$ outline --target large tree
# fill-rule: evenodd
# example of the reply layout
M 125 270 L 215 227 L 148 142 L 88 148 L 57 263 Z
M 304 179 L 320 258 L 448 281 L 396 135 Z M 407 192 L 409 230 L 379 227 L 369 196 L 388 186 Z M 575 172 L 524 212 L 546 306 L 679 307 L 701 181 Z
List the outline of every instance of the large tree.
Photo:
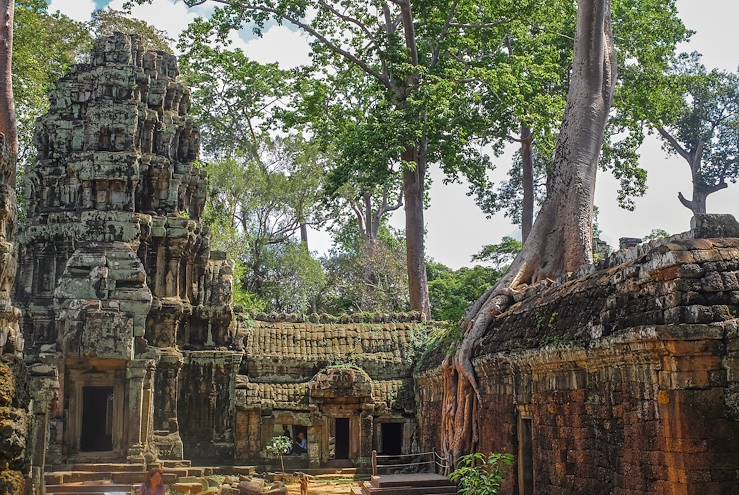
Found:
M 500 182 L 497 188 L 490 184 L 481 184 L 477 194 L 479 204 L 487 214 L 502 211 L 522 228 L 522 239 L 526 238 L 532 226 L 536 208 L 546 196 L 547 176 L 551 171 L 558 130 L 566 101 L 573 51 L 571 40 L 575 29 L 575 3 L 568 0 L 552 0 L 525 20 L 510 24 L 506 48 L 508 59 L 504 62 L 513 75 L 502 96 L 511 112 L 509 138 L 518 148 L 507 180 Z M 633 197 L 646 193 L 646 172 L 640 165 L 638 150 L 643 141 L 650 114 L 645 108 L 654 108 L 669 97 L 675 98 L 675 86 L 668 84 L 668 69 L 673 59 L 677 44 L 687 40 L 690 34 L 678 16 L 674 0 L 613 0 L 612 23 L 621 40 L 617 54 L 619 78 L 611 114 L 604 141 L 605 149 L 600 161 L 601 169 L 610 171 L 620 182 L 619 205 L 627 209 L 634 209 Z
M 717 70 L 708 71 L 700 62 L 696 53 L 683 57 L 677 65 L 674 77 L 676 86 L 681 89 L 680 100 L 672 114 L 667 113 L 662 120 L 655 120 L 655 125 L 668 153 L 681 158 L 688 166 L 691 174 L 692 188 L 691 199 L 687 199 L 681 191 L 678 195 L 679 201 L 695 215 L 708 212 L 706 202 L 709 195 L 728 187 L 728 182 L 736 182 L 739 177 L 739 73 L 729 73 Z
M 14 42 L 13 76 L 19 133 L 19 166 L 22 166 L 33 157 L 32 137 L 36 119 L 48 109 L 48 95 L 53 84 L 66 73 L 70 65 L 77 61 L 81 54 L 88 52 L 92 41 L 87 26 L 59 13 L 49 13 L 47 0 L 17 0 L 14 22 L 15 27 Z
M 455 356 L 445 361 L 445 383 L 443 425 L 443 448 L 450 458 L 455 459 L 476 447 L 476 424 L 479 406 L 479 386 L 471 360 L 474 343 L 487 331 L 496 316 L 511 304 L 513 290 L 573 271 L 592 261 L 593 205 L 595 182 L 607 119 L 611 106 L 616 80 L 617 64 L 611 24 L 611 0 L 579 0 L 573 64 L 565 114 L 559 134 L 554 160 L 550 192 L 542 207 L 522 250 L 501 280 L 469 309 L 464 320 L 466 334 Z
M 380 137 L 385 146 L 397 153 L 396 160 L 402 164 L 401 175 L 404 199 L 406 245 L 410 299 L 412 308 L 428 317 L 429 308 L 425 267 L 424 206 L 429 164 L 439 163 L 451 180 L 463 174 L 475 182 L 488 166 L 480 147 L 498 130 L 502 103 L 495 95 L 505 83 L 494 70 L 502 54 L 500 49 L 507 21 L 523 17 L 541 4 L 543 0 L 511 1 L 493 1 L 459 0 L 451 1 L 371 0 L 366 2 L 311 0 L 187 0 L 190 5 L 213 3 L 217 6 L 209 21 L 226 37 L 230 31 L 250 24 L 258 34 L 268 21 L 291 23 L 312 37 L 312 53 L 315 69 L 322 69 L 324 76 L 356 70 L 393 110 L 400 125 Z

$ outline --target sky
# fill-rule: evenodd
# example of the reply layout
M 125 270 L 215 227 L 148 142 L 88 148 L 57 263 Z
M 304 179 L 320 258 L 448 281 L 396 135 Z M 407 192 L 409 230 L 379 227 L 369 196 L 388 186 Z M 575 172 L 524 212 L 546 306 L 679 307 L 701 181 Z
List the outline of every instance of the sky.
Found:
M 691 213 L 677 201 L 677 192 L 682 191 L 689 199 L 691 192 L 689 167 L 681 158 L 665 154 L 656 138 L 647 139 L 640 151 L 642 167 L 648 171 L 648 192 L 644 197 L 636 199 L 636 209 L 630 212 L 619 208 L 617 202 L 618 182 L 607 173 L 599 173 L 595 201 L 599 209 L 598 222 L 605 240 L 612 246 L 617 247 L 619 237 L 642 237 L 657 227 L 673 234 L 689 229 Z M 435 260 L 455 268 L 470 264 L 470 257 L 484 245 L 499 242 L 503 236 L 520 236 L 518 225 L 513 225 L 501 214 L 487 219 L 467 193 L 465 184 L 443 184 L 440 173 L 432 168 L 431 204 L 425 213 L 428 255 Z M 739 44 L 736 40 L 736 22 L 739 17 L 739 0 L 677 0 L 679 12 L 685 24 L 696 33 L 690 42 L 681 46 L 679 50 L 701 52 L 706 67 L 735 71 L 739 65 Z M 247 29 L 232 33 L 233 46 L 243 49 L 248 56 L 259 62 L 277 62 L 285 69 L 309 62 L 308 38 L 297 31 L 286 26 L 273 25 L 261 38 L 257 38 Z M 197 15 L 208 15 L 209 10 L 204 6 L 189 10 L 181 0 L 153 0 L 152 5 L 134 7 L 133 14 L 176 38 Z M 50 0 L 50 10 L 58 10 L 77 20 L 86 21 L 96 8 L 120 8 L 125 0 Z M 731 213 L 739 218 L 739 183 L 708 197 L 708 211 L 714 213 Z M 323 254 L 330 248 L 331 238 L 326 232 L 311 231 L 309 240 L 311 249 Z M 503 177 L 513 154 L 510 150 L 493 162 L 500 164 L 494 176 Z M 392 216 L 391 223 L 400 229 L 404 223 L 401 209 Z

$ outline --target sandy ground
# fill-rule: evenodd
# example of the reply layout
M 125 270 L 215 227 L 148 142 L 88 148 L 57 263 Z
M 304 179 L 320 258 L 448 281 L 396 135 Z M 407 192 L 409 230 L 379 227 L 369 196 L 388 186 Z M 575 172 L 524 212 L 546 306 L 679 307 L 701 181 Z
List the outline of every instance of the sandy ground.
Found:
M 359 486 L 359 482 L 352 482 L 350 483 L 346 481 L 333 482 L 327 481 L 315 481 L 310 484 L 309 491 L 309 495 L 349 495 L 351 487 Z M 300 488 L 298 484 L 288 484 L 289 495 L 300 495 Z

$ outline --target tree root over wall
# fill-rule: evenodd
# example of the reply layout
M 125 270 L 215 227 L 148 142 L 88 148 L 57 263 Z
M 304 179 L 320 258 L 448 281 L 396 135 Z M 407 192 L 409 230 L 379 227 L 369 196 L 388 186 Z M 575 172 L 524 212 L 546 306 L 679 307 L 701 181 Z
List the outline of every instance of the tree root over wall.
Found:
M 592 262 L 592 229 L 595 180 L 607 117 L 610 110 L 616 77 L 616 62 L 610 18 L 610 0 L 578 0 L 578 15 L 572 78 L 567 99 L 567 106 L 558 141 L 549 191 L 521 253 L 517 256 L 507 274 L 469 309 L 463 323 L 465 336 L 455 355 L 446 359 L 443 364 L 444 388 L 442 423 L 442 449 L 450 467 L 462 455 L 479 450 L 480 445 L 479 430 L 480 417 L 483 413 L 481 390 L 472 362 L 476 345 L 486 332 L 494 331 L 495 319 L 512 304 L 514 295 L 527 287 L 571 273 Z

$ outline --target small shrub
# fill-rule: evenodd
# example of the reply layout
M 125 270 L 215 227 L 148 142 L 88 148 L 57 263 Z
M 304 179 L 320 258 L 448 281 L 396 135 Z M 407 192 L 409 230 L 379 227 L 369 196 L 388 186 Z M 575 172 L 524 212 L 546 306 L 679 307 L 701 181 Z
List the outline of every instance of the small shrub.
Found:
M 475 453 L 461 457 L 458 462 L 458 467 L 449 477 L 453 482 L 458 483 L 460 494 L 469 495 L 498 495 L 502 484 L 515 460 L 511 454 L 492 453 L 488 455 L 481 453 Z
M 266 454 L 273 456 L 279 456 L 283 473 L 285 472 L 284 468 L 283 455 L 287 454 L 291 451 L 292 445 L 291 439 L 285 436 L 275 436 L 271 440 L 265 448 Z

